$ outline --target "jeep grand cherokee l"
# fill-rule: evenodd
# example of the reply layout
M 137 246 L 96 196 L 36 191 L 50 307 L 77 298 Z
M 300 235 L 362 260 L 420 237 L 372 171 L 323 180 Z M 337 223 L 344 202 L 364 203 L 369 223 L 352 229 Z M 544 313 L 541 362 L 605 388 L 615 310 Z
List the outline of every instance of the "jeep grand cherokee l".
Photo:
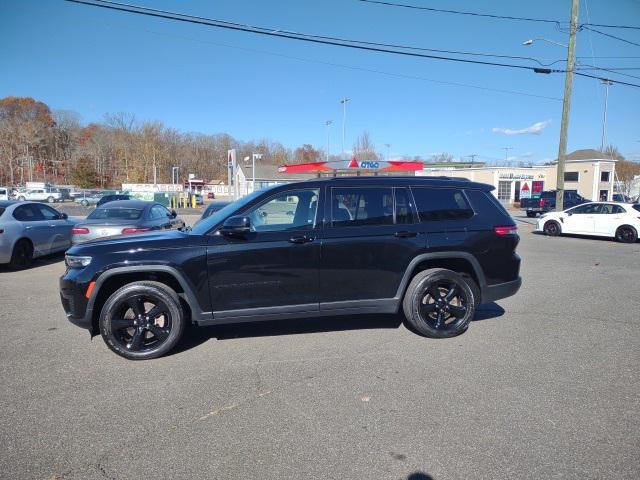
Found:
M 521 285 L 519 256 L 515 252 L 519 239 L 514 222 L 491 193 L 492 186 L 454 179 L 422 177 L 338 177 L 280 185 L 253 193 L 225 207 L 199 223 L 192 230 L 162 232 L 92 241 L 71 248 L 66 255 L 67 270 L 60 282 L 62 304 L 69 320 L 94 334 L 100 333 L 110 350 L 129 359 L 149 359 L 168 353 L 179 341 L 186 323 L 212 325 L 264 320 L 347 314 L 395 313 L 402 310 L 412 328 L 422 335 L 442 338 L 460 334 L 467 329 L 477 305 L 515 294 Z

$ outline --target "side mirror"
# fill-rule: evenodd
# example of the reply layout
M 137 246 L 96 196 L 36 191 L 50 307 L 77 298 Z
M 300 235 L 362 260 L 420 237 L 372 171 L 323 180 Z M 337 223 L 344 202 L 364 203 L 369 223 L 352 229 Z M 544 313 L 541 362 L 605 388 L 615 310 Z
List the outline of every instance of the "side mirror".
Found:
M 567 212 L 568 217 L 569 216 L 572 216 L 574 214 L 571 212 Z
M 175 210 L 171 210 L 170 214 L 169 215 L 170 218 L 176 218 L 177 216 L 177 212 Z
M 61 219 L 66 220 L 68 219 L 68 214 L 64 213 L 61 213 L 60 216 Z
M 249 217 L 245 216 L 233 216 L 226 219 L 221 228 L 220 233 L 224 235 L 243 235 L 249 233 L 251 230 L 251 222 Z

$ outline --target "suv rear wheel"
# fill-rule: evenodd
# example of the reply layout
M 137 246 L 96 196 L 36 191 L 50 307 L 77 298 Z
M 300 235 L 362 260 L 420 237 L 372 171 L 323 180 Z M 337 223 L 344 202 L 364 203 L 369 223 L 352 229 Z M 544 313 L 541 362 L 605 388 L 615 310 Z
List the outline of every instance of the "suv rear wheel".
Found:
M 170 351 L 179 341 L 184 329 L 185 317 L 177 294 L 169 287 L 159 282 L 141 281 L 125 285 L 111 295 L 102 308 L 99 323 L 101 335 L 109 348 L 122 357 L 133 360 L 152 359 L 163 355 Z
M 638 234 L 635 229 L 631 226 L 627 225 L 623 225 L 618 228 L 615 235 L 616 240 L 623 243 L 635 243 L 638 238 Z
M 408 322 L 417 332 L 423 335 L 436 338 L 444 338 L 451 337 L 461 334 L 467 329 L 475 311 L 476 301 L 475 290 L 464 277 L 453 271 L 445 269 L 429 269 L 420 272 L 414 276 L 406 291 L 403 302 L 403 309 Z

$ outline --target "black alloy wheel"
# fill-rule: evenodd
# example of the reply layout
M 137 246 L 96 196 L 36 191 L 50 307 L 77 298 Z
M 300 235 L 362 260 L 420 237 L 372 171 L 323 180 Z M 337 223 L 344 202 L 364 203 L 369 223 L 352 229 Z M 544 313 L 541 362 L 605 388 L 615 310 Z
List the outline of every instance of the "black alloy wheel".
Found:
M 165 285 L 157 282 L 134 282 L 123 287 L 117 291 L 108 299 L 103 308 L 100 320 L 100 331 L 107 345 L 116 353 L 128 359 L 147 359 L 159 357 L 171 350 L 180 339 L 184 325 L 184 315 L 178 298 L 175 292 Z
M 622 226 L 617 229 L 615 237 L 617 241 L 624 243 L 634 243 L 638 240 L 638 235 L 636 231 L 633 227 L 629 226 Z
M 552 236 L 556 236 L 560 235 L 561 231 L 561 227 L 560 226 L 556 221 L 550 221 L 552 220 L 548 221 L 544 224 L 543 230 L 546 235 Z
M 469 284 L 473 281 L 455 272 L 445 269 L 429 269 L 417 274 L 408 287 L 403 304 L 403 308 L 408 321 L 418 332 L 424 335 L 437 338 L 452 337 L 465 331 L 474 315 L 476 299 L 474 292 L 478 288 Z

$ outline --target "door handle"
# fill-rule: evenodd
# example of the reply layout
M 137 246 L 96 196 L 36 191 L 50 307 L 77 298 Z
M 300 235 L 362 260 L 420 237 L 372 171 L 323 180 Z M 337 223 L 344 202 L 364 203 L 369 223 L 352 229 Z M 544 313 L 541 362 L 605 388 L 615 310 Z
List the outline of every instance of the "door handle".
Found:
M 402 238 L 406 238 L 413 237 L 417 236 L 417 232 L 405 231 L 398 231 L 400 232 L 396 232 L 393 234 L 395 237 Z
M 298 236 L 296 237 L 291 237 L 289 240 L 290 243 L 301 244 L 307 243 L 313 241 L 315 237 L 303 236 Z

